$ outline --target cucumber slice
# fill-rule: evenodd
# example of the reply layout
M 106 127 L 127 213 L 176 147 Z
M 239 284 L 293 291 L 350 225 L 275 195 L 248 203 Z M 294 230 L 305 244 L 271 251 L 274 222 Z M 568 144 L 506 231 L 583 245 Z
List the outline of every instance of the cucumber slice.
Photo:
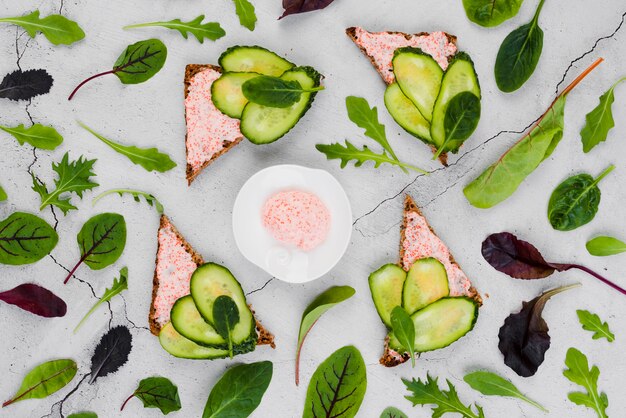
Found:
M 203 347 L 184 337 L 175 330 L 171 323 L 167 323 L 161 330 L 159 334 L 159 340 L 161 345 L 167 352 L 176 357 L 190 359 L 214 359 L 225 358 L 229 356 L 228 350 L 226 350 L 215 348 Z
M 368 279 L 373 301 L 380 317 L 384 324 L 389 328 L 391 328 L 390 316 L 393 309 L 397 306 L 402 306 L 402 291 L 407 274 L 400 266 L 393 264 L 386 264 L 371 274 Z
M 393 83 L 386 88 L 384 99 L 386 107 L 393 118 L 401 127 L 414 136 L 426 143 L 431 143 L 430 132 L 430 124 L 422 115 L 413 103 L 404 94 L 397 83 Z
M 233 118 L 240 119 L 244 108 L 248 102 L 247 98 L 243 95 L 241 87 L 247 81 L 260 75 L 256 73 L 239 73 L 231 72 L 224 74 L 213 83 L 211 87 L 211 98 L 216 108 L 226 115 Z
M 423 52 L 421 49 L 408 47 L 396 50 L 392 63 L 394 73 L 396 80 L 402 91 L 414 104 L 426 120 L 430 122 L 432 119 L 434 105 L 441 87 L 443 71 L 437 62 L 429 55 Z
M 244 109 L 241 120 L 241 132 L 251 142 L 255 144 L 265 144 L 273 142 L 279 139 L 292 129 L 308 110 L 313 102 L 316 92 L 311 93 L 302 93 L 299 101 L 286 108 L 279 108 L 269 107 L 253 103 L 248 103 Z M 296 67 L 284 73 L 280 78 L 291 81 L 298 81 L 304 89 L 309 89 L 320 86 L 321 75 L 311 67 Z
M 180 298 L 176 301 L 171 310 L 171 323 L 175 330 L 184 337 L 202 346 L 223 349 L 227 348 L 227 343 L 216 331 L 211 325 L 206 322 L 197 309 L 191 295 Z
M 411 315 L 416 330 L 415 347 L 416 352 L 423 352 L 435 350 L 448 346 L 468 333 L 474 327 L 478 314 L 478 304 L 472 299 L 465 297 L 447 297 L 437 301 Z M 391 332 L 389 343 L 390 348 L 400 352 L 406 351 Z
M 449 286 L 447 273 L 442 263 L 438 260 L 434 258 L 426 258 L 415 261 L 407 274 L 407 278 L 404 283 L 403 294 L 403 306 L 408 313 L 411 314 L 440 299 L 449 295 Z
M 294 67 L 294 64 L 266 49 L 258 46 L 235 46 L 226 50 L 219 58 L 219 64 L 225 72 L 251 72 L 278 77 L 288 70 Z
M 481 93 L 478 79 L 471 58 L 466 53 L 460 52 L 453 59 L 443 77 L 441 88 L 433 109 L 433 117 L 431 123 L 431 137 L 435 146 L 438 148 L 445 143 L 445 128 L 444 124 L 447 109 L 450 102 L 457 94 L 467 91 L 473 93 L 476 97 L 481 98 Z M 461 144 L 455 141 L 450 141 L 446 146 L 443 152 L 451 151 L 456 153 Z

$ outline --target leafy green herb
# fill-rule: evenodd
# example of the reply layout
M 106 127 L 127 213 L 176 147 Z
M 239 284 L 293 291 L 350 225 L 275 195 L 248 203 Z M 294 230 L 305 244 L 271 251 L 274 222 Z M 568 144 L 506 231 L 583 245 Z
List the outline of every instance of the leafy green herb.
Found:
M 591 255 L 598 256 L 607 256 L 614 255 L 626 252 L 626 243 L 620 240 L 613 237 L 605 236 L 599 236 L 587 242 L 586 247 L 588 251 Z
M 469 91 L 465 91 L 454 96 L 450 101 L 446 110 L 444 121 L 445 139 L 433 157 L 433 160 L 437 160 L 443 151 L 452 150 L 458 149 L 465 140 L 470 137 L 476 128 L 480 119 L 481 111 L 481 106 L 480 99 L 473 93 Z
M 580 322 L 584 330 L 594 332 L 593 337 L 594 340 L 602 338 L 606 338 L 608 342 L 613 342 L 615 338 L 614 334 L 610 330 L 608 322 L 603 322 L 597 314 L 594 314 L 586 310 L 577 310 L 577 315 Z
M 36 124 L 26 129 L 22 123 L 20 126 L 12 127 L 0 126 L 0 129 L 10 134 L 17 140 L 20 145 L 27 143 L 36 148 L 47 150 L 53 150 L 63 142 L 63 137 L 52 127 L 45 126 L 40 124 Z
M 320 91 L 324 89 L 322 86 L 309 89 L 303 89 L 300 83 L 295 80 L 284 80 L 278 77 L 263 75 L 245 81 L 242 85 L 242 94 L 251 102 L 270 107 L 279 108 L 286 108 L 291 106 L 299 101 L 302 93 L 310 93 Z
M 257 408 L 272 379 L 273 369 L 272 363 L 267 361 L 248 364 L 243 364 L 233 367 L 226 371 L 212 389 L 203 412 L 202 418 L 246 418 Z
M 73 90 L 67 100 L 71 100 L 80 88 L 90 81 L 99 77 L 111 74 L 115 74 L 123 84 L 138 84 L 147 81 L 159 72 L 165 63 L 167 56 L 167 48 L 159 39 L 148 39 L 128 46 L 118 58 L 115 63 L 112 70 L 107 71 L 96 74 L 84 80 Z
M 335 286 L 326 290 L 315 298 L 304 311 L 301 320 L 297 345 L 295 372 L 295 379 L 296 385 L 299 385 L 299 369 L 300 359 L 303 343 L 309 332 L 323 314 L 336 305 L 350 298 L 355 294 L 355 290 L 349 286 Z
M 148 171 L 166 172 L 177 166 L 176 163 L 166 154 L 162 153 L 156 148 L 139 148 L 135 146 L 128 146 L 110 140 L 97 133 L 85 125 L 79 122 L 79 125 L 114 150 L 119 153 L 126 156 L 132 163 L 139 165 Z
M 233 356 L 233 349 L 232 332 L 235 327 L 240 321 L 239 309 L 234 301 L 231 297 L 225 295 L 221 295 L 213 302 L 213 313 L 214 327 L 218 334 L 228 342 L 228 350 L 231 359 Z
M 465 418 L 484 418 L 484 413 L 481 407 L 475 403 L 474 406 L 477 412 L 474 413 L 471 406 L 464 405 L 459 398 L 454 385 L 447 379 L 448 390 L 442 390 L 439 388 L 437 378 L 431 378 L 429 374 L 423 383 L 420 379 L 410 381 L 405 379 L 401 379 L 411 393 L 404 397 L 413 403 L 413 406 L 420 405 L 435 405 L 432 409 L 432 418 L 438 418 L 447 413 L 456 413 L 460 414 Z
M 396 306 L 392 311 L 390 317 L 393 334 L 404 348 L 408 351 L 411 357 L 412 367 L 415 367 L 415 326 L 411 318 L 404 308 L 400 306 Z
M 100 298 L 93 306 L 85 315 L 78 324 L 75 328 L 73 332 L 76 333 L 81 326 L 90 315 L 101 305 L 111 300 L 115 296 L 128 289 L 128 267 L 123 267 L 120 271 L 120 278 L 115 278 L 111 288 L 107 288 L 104 293 Z
M 601 142 L 606 141 L 609 132 L 615 125 L 613 117 L 612 108 L 615 99 L 614 90 L 621 82 L 626 81 L 626 77 L 623 77 L 613 84 L 599 99 L 599 105 L 586 115 L 586 123 L 580 133 L 583 146 L 583 150 L 586 154 Z
M 612 164 L 596 179 L 585 173 L 570 177 L 561 183 L 553 192 L 550 199 L 548 207 L 548 218 L 553 228 L 562 231 L 570 231 L 588 223 L 594 218 L 597 212 L 601 198 L 601 194 L 598 183 L 615 168 Z
M 58 242 L 58 236 L 56 232 L 50 225 L 40 218 L 31 214 L 20 212 L 16 212 L 0 222 L 0 264 L 19 265 L 30 264 L 40 260 L 52 251 Z
M 316 149 L 325 154 L 328 160 L 337 159 L 341 159 L 341 168 L 345 168 L 349 161 L 355 160 L 355 167 L 359 167 L 364 163 L 368 161 L 374 161 L 374 168 L 378 168 L 381 164 L 386 163 L 404 168 L 407 168 L 424 174 L 428 174 L 428 172 L 420 168 L 401 162 L 390 157 L 384 152 L 380 154 L 375 153 L 366 146 L 363 146 L 363 149 L 359 149 L 346 140 L 344 146 L 340 143 L 328 144 L 317 144 Z
M 184 22 L 179 19 L 175 19 L 170 21 L 161 21 L 137 24 L 126 26 L 123 29 L 128 29 L 150 27 L 163 27 L 172 30 L 177 30 L 186 39 L 188 39 L 188 33 L 192 34 L 201 43 L 203 43 L 205 38 L 214 41 L 222 37 L 226 34 L 218 22 L 213 22 L 201 23 L 204 19 L 205 15 L 201 15 L 196 18 L 188 22 Z
M 81 255 L 80 259 L 69 273 L 63 283 L 67 283 L 77 269 L 83 262 L 93 270 L 100 270 L 114 263 L 121 255 L 124 249 L 126 241 L 126 225 L 123 216 L 115 213 L 104 213 L 91 217 L 82 227 L 77 236 L 77 240 Z
M 463 0 L 463 3 L 467 17 L 473 22 L 484 27 L 491 27 L 496 26 L 513 17 L 517 14 L 524 0 Z
M 52 44 L 57 45 L 63 44 L 68 45 L 83 39 L 86 35 L 77 23 L 59 14 L 52 14 L 40 19 L 40 10 L 36 10 L 28 15 L 15 17 L 0 18 L 0 23 L 7 23 L 21 26 L 28 34 L 33 39 L 38 33 L 42 33 Z
M 142 401 L 145 408 L 157 408 L 165 415 L 181 409 L 181 403 L 179 398 L 177 386 L 173 384 L 170 380 L 164 377 L 156 376 L 141 380 L 136 390 L 125 400 L 120 409 L 122 412 L 126 405 L 133 397 L 137 397 Z
M 533 73 L 537 65 L 541 55 L 543 46 L 543 31 L 538 24 L 538 19 L 544 4 L 545 0 L 540 0 L 534 16 L 530 23 L 522 26 L 512 32 L 506 37 L 501 45 L 496 59 L 494 72 L 497 85 L 502 92 L 512 92 L 520 88 L 530 77 Z
M 24 378 L 20 387 L 17 392 L 11 399 L 4 402 L 1 407 L 5 407 L 16 402 L 28 399 L 42 399 L 56 392 L 64 387 L 73 379 L 77 372 L 77 365 L 75 361 L 70 359 L 62 359 L 45 362 L 37 366 L 28 373 Z
M 97 414 L 93 412 L 80 412 L 78 413 L 74 413 L 68 416 L 67 418 L 98 418 Z
M 239 18 L 240 24 L 245 27 L 251 31 L 254 31 L 257 18 L 255 13 L 255 9 L 252 3 L 247 0 L 234 0 L 236 8 L 236 13 Z
M 534 406 L 544 412 L 550 412 L 538 403 L 532 400 L 520 392 L 519 389 L 508 380 L 494 373 L 486 371 L 475 371 L 464 376 L 464 381 L 475 390 L 486 396 L 495 396 L 512 397 L 520 399 Z
M 408 416 L 398 409 L 394 407 L 387 407 L 382 413 L 380 417 L 381 418 L 408 418 Z
M 122 196 L 125 194 L 130 194 L 136 202 L 140 202 L 140 197 L 143 197 L 150 207 L 154 206 L 159 214 L 163 214 L 164 210 L 163 206 L 154 195 L 142 191 L 131 189 L 112 189 L 101 193 L 92 200 L 92 205 L 94 205 L 101 199 L 109 195 L 117 193 L 118 195 Z
M 6 192 L 2 186 L 0 186 L 0 202 L 5 201 L 8 199 L 8 196 Z
M 586 393 L 580 392 L 572 392 L 568 394 L 569 400 L 578 405 L 586 406 L 588 408 L 595 410 L 599 418 L 607 418 L 606 409 L 609 403 L 607 395 L 603 392 L 598 392 L 598 380 L 600 372 L 596 365 L 589 369 L 588 359 L 584 354 L 575 348 L 569 348 L 566 357 L 565 364 L 569 368 L 563 371 L 564 376 L 570 381 L 583 387 L 586 389 Z

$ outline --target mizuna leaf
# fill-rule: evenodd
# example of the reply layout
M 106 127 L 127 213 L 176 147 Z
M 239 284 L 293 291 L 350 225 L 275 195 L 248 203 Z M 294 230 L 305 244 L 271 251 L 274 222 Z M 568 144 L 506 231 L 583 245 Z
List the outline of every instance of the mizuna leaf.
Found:
M 97 414 L 93 412 L 80 412 L 78 413 L 74 413 L 68 416 L 67 418 L 98 418 Z
M 165 415 L 181 409 L 181 405 L 178 393 L 177 386 L 173 384 L 170 380 L 164 377 L 156 376 L 141 380 L 137 388 L 130 397 L 127 398 L 120 409 L 122 412 L 128 402 L 135 396 L 142 401 L 145 408 L 157 408 Z
M 100 298 L 93 306 L 85 315 L 78 324 L 75 328 L 73 332 L 76 333 L 77 331 L 84 322 L 98 307 L 104 303 L 109 301 L 115 296 L 128 289 L 128 271 L 127 267 L 123 267 L 120 271 L 120 278 L 115 278 L 111 288 L 107 288 L 104 293 Z
M 85 125 L 79 122 L 79 125 L 118 153 L 124 155 L 133 163 L 139 165 L 148 171 L 166 172 L 177 166 L 176 163 L 166 154 L 162 153 L 156 148 L 139 148 L 135 146 L 128 146 L 110 140 L 97 133 Z
M 209 396 L 201 418 L 246 418 L 258 407 L 271 381 L 273 372 L 273 364 L 267 361 L 248 364 L 242 364 L 228 369 L 212 389 Z
M 584 330 L 590 331 L 594 333 L 592 338 L 595 340 L 597 339 L 604 338 L 609 342 L 613 342 L 615 338 L 614 334 L 610 330 L 608 322 L 603 322 L 597 314 L 594 314 L 586 310 L 577 310 L 577 315 L 580 322 Z
M 382 413 L 380 417 L 381 418 L 408 418 L 408 416 L 398 409 L 394 407 L 387 407 Z
M 40 19 L 40 10 L 35 10 L 29 15 L 17 17 L 0 18 L 0 23 L 7 23 L 20 26 L 28 33 L 31 38 L 35 37 L 37 33 L 42 33 L 52 44 L 57 45 L 63 44 L 68 45 L 83 39 L 86 35 L 77 23 L 59 14 L 52 14 Z
M 337 159 L 341 159 L 341 168 L 345 168 L 349 161 L 355 160 L 355 167 L 359 167 L 364 163 L 368 161 L 374 162 L 374 167 L 378 168 L 381 164 L 386 163 L 404 168 L 407 168 L 425 174 L 429 172 L 419 168 L 396 160 L 388 156 L 386 153 L 378 154 L 371 150 L 367 146 L 363 146 L 363 149 L 359 149 L 346 140 L 344 145 L 339 143 L 329 144 L 317 144 L 316 149 L 326 155 L 328 160 Z
M 115 372 L 127 362 L 132 346 L 132 335 L 126 326 L 118 326 L 111 329 L 102 337 L 95 350 L 91 360 L 91 377 L 88 383 L 93 384 L 98 377 L 103 377 Z
M 486 396 L 498 396 L 518 398 L 526 402 L 547 413 L 550 412 L 538 403 L 532 400 L 520 392 L 515 385 L 508 380 L 494 373 L 486 371 L 475 371 L 464 376 L 464 381 L 475 390 Z
M 12 127 L 0 126 L 0 129 L 10 134 L 17 140 L 20 145 L 27 143 L 36 148 L 47 150 L 53 150 L 63 142 L 63 137 L 52 127 L 45 126 L 40 124 L 35 124 L 26 129 L 22 123 L 20 126 Z
M 0 222 L 0 264 L 19 265 L 30 264 L 40 260 L 52 251 L 55 247 L 58 241 L 58 236 L 56 232 L 50 225 L 40 218 L 31 214 L 20 212 L 15 212 L 4 220 Z
M 336 305 L 350 298 L 355 294 L 355 290 L 349 286 L 335 286 L 328 289 L 316 297 L 305 310 L 302 315 L 299 332 L 297 346 L 295 372 L 295 379 L 296 385 L 299 385 L 299 368 L 301 352 L 305 339 L 312 328 L 321 316 L 330 309 Z
M 432 418 L 438 418 L 447 413 L 456 413 L 461 414 L 463 418 L 485 418 L 482 408 L 476 404 L 473 405 L 477 412 L 475 414 L 471 405 L 467 406 L 463 404 L 459 398 L 454 385 L 447 379 L 448 390 L 442 390 L 439 388 L 437 378 L 431 378 L 428 373 L 426 379 L 423 383 L 420 379 L 410 381 L 405 379 L 401 379 L 410 392 L 405 398 L 412 402 L 413 406 L 420 405 L 434 405 L 432 408 Z
M 65 316 L 67 309 L 66 303 L 52 292 L 42 287 L 35 284 L 22 284 L 8 291 L 0 292 L 0 300 L 18 307 L 39 316 L 48 318 Z
M 598 418 L 608 418 L 606 410 L 609 404 L 607 395 L 603 392 L 598 392 L 598 380 L 600 372 L 597 366 L 593 366 L 589 369 L 588 359 L 584 354 L 575 348 L 569 348 L 566 355 L 565 364 L 569 368 L 563 371 L 564 376 L 572 382 L 586 389 L 586 393 L 582 392 L 572 392 L 568 394 L 569 400 L 574 403 L 594 410 L 597 414 Z
M 169 20 L 171 21 L 161 21 L 137 24 L 125 26 L 124 29 L 151 27 L 163 27 L 172 30 L 177 30 L 186 39 L 188 39 L 188 34 L 190 33 L 195 36 L 199 43 L 203 43 L 205 38 L 214 41 L 222 37 L 226 34 L 218 22 L 213 22 L 201 23 L 204 19 L 205 15 L 201 15 L 196 18 L 188 22 L 184 22 L 179 19 Z
M 390 318 L 393 334 L 407 352 L 408 351 L 411 357 L 412 367 L 415 367 L 415 339 L 416 335 L 415 324 L 405 309 L 401 306 L 397 306 L 392 310 Z
M 240 24 L 245 27 L 250 31 L 254 31 L 257 18 L 255 12 L 255 8 L 251 2 L 247 0 L 234 0 L 236 8 L 236 13 L 239 18 Z
M 586 115 L 586 123 L 580 133 L 583 146 L 583 150 L 586 154 L 601 142 L 606 141 L 609 131 L 615 126 L 612 111 L 612 106 L 615 100 L 614 93 L 615 88 L 622 82 L 626 81 L 626 77 L 620 79 L 615 83 L 600 97 L 598 106 Z
M 352 418 L 356 416 L 365 395 L 367 384 L 366 367 L 360 352 L 353 346 L 345 346 L 335 352 L 319 365 L 312 377 L 308 387 L 304 409 L 303 418 L 328 418 L 340 416 L 344 418 Z
M 228 344 L 228 350 L 231 359 L 233 356 L 233 348 L 232 331 L 239 322 L 240 320 L 239 310 L 236 304 L 232 298 L 226 295 L 221 295 L 215 299 L 212 310 L 213 324 L 216 331 Z
M 626 252 L 626 243 L 620 240 L 613 237 L 605 236 L 600 236 L 591 240 L 586 243 L 586 247 L 588 251 L 591 255 L 598 256 L 607 256 L 614 255 Z
M 39 365 L 33 369 L 25 376 L 21 386 L 13 397 L 9 400 L 5 401 L 2 405 L 2 408 L 16 402 L 28 399 L 42 399 L 56 392 L 66 386 L 74 377 L 77 371 L 77 365 L 75 361 L 70 359 L 62 359 L 45 362 Z
M 140 202 L 140 197 L 144 198 L 148 204 L 150 206 L 155 208 L 159 214 L 163 214 L 164 210 L 163 206 L 154 195 L 142 191 L 131 189 L 112 189 L 101 193 L 92 200 L 92 205 L 94 205 L 101 199 L 109 195 L 117 193 L 118 195 L 122 196 L 125 194 L 130 194 L 136 202 Z
M 279 108 L 287 108 L 300 101 L 302 93 L 308 93 L 320 91 L 325 87 L 316 87 L 309 89 L 303 89 L 300 83 L 295 80 L 284 80 L 278 77 L 264 75 L 260 75 L 244 82 L 241 87 L 243 95 L 251 102 L 265 106 Z
M 46 70 L 40 69 L 26 70 L 28 71 L 17 70 L 5 76 L 0 84 L 0 98 L 5 98 L 16 101 L 21 100 L 29 100 L 39 95 L 47 94 L 50 90 L 53 84 L 53 78 L 48 74 Z
M 302 13 L 324 9 L 335 0 L 283 0 L 283 5 L 284 11 L 283 15 L 279 19 L 279 20 L 289 15 Z
M 496 26 L 513 17 L 517 14 L 524 0 L 463 0 L 463 3 L 467 17 L 473 22 L 484 27 L 491 27 Z

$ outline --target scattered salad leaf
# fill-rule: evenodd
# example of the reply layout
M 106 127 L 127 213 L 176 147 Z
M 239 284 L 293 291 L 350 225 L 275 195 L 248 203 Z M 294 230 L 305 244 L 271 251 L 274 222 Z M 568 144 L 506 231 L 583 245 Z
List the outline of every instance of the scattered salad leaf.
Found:
M 156 148 L 139 148 L 135 146 L 128 146 L 110 140 L 97 133 L 85 125 L 79 122 L 79 125 L 118 153 L 124 155 L 133 163 L 141 166 L 147 171 L 151 171 L 166 172 L 177 166 L 176 163 L 171 159 L 169 155 L 162 153 Z
M 522 302 L 522 309 L 517 313 L 511 314 L 505 321 L 499 332 L 499 348 L 503 355 L 505 364 L 522 377 L 528 377 L 534 375 L 544 360 L 545 352 L 550 348 L 550 338 L 548 325 L 542 317 L 542 313 L 546 303 L 552 296 L 567 290 L 580 286 L 580 283 L 552 289 L 543 293 L 529 302 Z
M 196 18 L 188 22 L 184 22 L 179 19 L 169 20 L 171 21 L 161 21 L 137 24 L 126 26 L 122 29 L 128 29 L 150 27 L 163 27 L 172 30 L 177 30 L 186 39 L 188 39 L 188 34 L 192 34 L 200 43 L 204 43 L 204 39 L 208 39 L 214 41 L 226 35 L 226 33 L 218 22 L 213 22 L 201 23 L 204 19 L 205 15 L 201 15 Z
M 387 407 L 382 413 L 380 417 L 381 418 L 408 418 L 408 416 L 398 409 L 394 407 Z
M 284 80 L 278 77 L 263 75 L 252 78 L 244 82 L 241 87 L 243 95 L 251 102 L 259 104 L 264 106 L 278 108 L 286 108 L 291 106 L 299 101 L 302 93 L 309 93 L 324 90 L 323 86 L 307 89 L 303 89 L 300 83 L 295 80 Z
M 120 409 L 122 412 L 128 402 L 135 396 L 142 401 L 145 408 L 157 408 L 165 415 L 181 409 L 181 403 L 179 397 L 177 386 L 173 384 L 170 380 L 164 377 L 156 376 L 141 380 L 136 390 L 125 400 Z
M 112 189 L 101 193 L 92 200 L 92 205 L 94 205 L 101 199 L 109 195 L 117 193 L 118 195 L 122 196 L 125 194 L 130 194 L 136 202 L 139 202 L 141 196 L 145 199 L 149 206 L 154 206 L 159 214 L 163 214 L 164 210 L 163 206 L 154 195 L 142 191 L 131 189 Z
M 580 322 L 584 330 L 590 331 L 594 333 L 592 338 L 595 340 L 597 339 L 604 338 L 609 342 L 613 342 L 615 338 L 614 334 L 610 330 L 608 322 L 603 322 L 597 314 L 594 314 L 586 310 L 577 310 L 577 315 Z
M 451 146 L 450 143 L 455 144 L 462 144 L 475 130 L 480 119 L 481 111 L 481 105 L 480 98 L 470 91 L 466 91 L 458 94 L 451 99 L 446 109 L 444 120 L 445 140 L 433 156 L 433 160 L 437 160 L 443 151 L 458 149 L 459 145 L 455 145 Z
M 393 333 L 402 346 L 408 351 L 411 357 L 412 367 L 415 367 L 415 334 L 416 334 L 414 322 L 404 308 L 400 306 L 396 306 L 391 313 L 390 319 Z
M 16 212 L 0 222 L 0 264 L 19 265 L 30 264 L 40 260 L 52 251 L 55 247 L 58 241 L 58 236 L 56 232 L 50 225 L 40 218 L 31 214 L 20 212 Z
M 303 414 L 303 418 L 329 418 L 339 416 L 343 418 L 352 418 L 356 416 L 365 395 L 367 383 L 366 367 L 361 354 L 358 349 L 353 346 L 346 346 L 336 351 L 318 366 L 309 383 Z
M 36 148 L 47 150 L 53 150 L 63 142 L 63 137 L 52 127 L 46 126 L 39 124 L 35 124 L 26 129 L 22 123 L 20 126 L 12 127 L 0 126 L 0 129 L 10 134 L 17 140 L 20 145 L 27 143 Z
M 394 159 L 385 152 L 378 154 L 371 150 L 364 144 L 363 149 L 359 149 L 347 140 L 343 146 L 341 143 L 325 144 L 316 144 L 316 149 L 326 155 L 328 160 L 337 159 L 341 159 L 341 168 L 345 168 L 350 160 L 355 160 L 354 167 L 359 167 L 364 163 L 368 161 L 374 162 L 374 167 L 378 168 L 381 164 L 386 163 L 425 174 L 429 173 L 422 169 Z
M 8 198 L 8 196 L 6 192 L 2 186 L 0 186 L 0 202 L 6 201 Z
M 600 373 L 599 369 L 594 365 L 590 370 L 587 357 L 581 352 L 575 348 L 569 348 L 566 356 L 565 363 L 568 368 L 562 372 L 568 380 L 585 388 L 587 392 L 572 392 L 568 394 L 569 400 L 574 403 L 595 410 L 599 418 L 608 418 L 606 410 L 609 404 L 607 395 L 603 392 L 598 392 L 598 380 Z
M 463 3 L 467 17 L 473 22 L 484 27 L 494 27 L 515 16 L 518 12 L 524 0 L 463 0 Z
M 123 267 L 120 271 L 120 278 L 115 278 L 111 288 L 107 288 L 104 293 L 100 298 L 93 306 L 85 315 L 78 324 L 75 328 L 73 332 L 76 333 L 81 326 L 90 315 L 101 305 L 111 300 L 115 296 L 128 289 L 128 267 Z
M 588 251 L 591 255 L 598 256 L 607 256 L 614 255 L 626 252 L 626 243 L 620 240 L 613 237 L 607 236 L 601 236 L 594 238 L 586 243 L 586 247 Z
M 323 9 L 330 5 L 335 0 L 283 0 L 283 5 L 284 11 L 283 15 L 279 19 L 279 20 L 289 15 L 302 13 L 319 10 Z
M 550 199 L 548 207 L 548 218 L 553 228 L 562 231 L 570 231 L 588 223 L 594 218 L 597 212 L 601 198 L 601 192 L 598 186 L 599 182 L 612 171 L 615 167 L 611 165 L 595 179 L 590 175 L 585 173 L 570 177 L 561 183 L 553 192 Z
M 312 328 L 323 314 L 336 305 L 350 298 L 355 294 L 355 290 L 349 286 L 333 286 L 328 289 L 316 297 L 303 312 L 300 325 L 298 337 L 295 366 L 295 378 L 296 386 L 299 386 L 299 369 L 301 352 L 305 339 Z
M 467 406 L 463 404 L 459 398 L 454 385 L 447 379 L 448 390 L 441 390 L 438 385 L 438 378 L 431 378 L 428 373 L 426 379 L 423 383 L 420 379 L 410 381 L 405 379 L 401 379 L 411 393 L 404 397 L 412 402 L 413 406 L 420 405 L 435 405 L 432 409 L 432 418 L 438 418 L 447 413 L 456 413 L 460 414 L 465 418 L 485 418 L 482 408 L 475 403 L 476 414 L 472 409 L 472 405 Z
M 534 406 L 544 412 L 550 412 L 538 403 L 529 398 L 519 391 L 519 389 L 508 380 L 495 373 L 486 371 L 475 371 L 464 376 L 464 381 L 475 390 L 486 396 L 498 396 L 518 398 Z
M 5 407 L 19 401 L 30 399 L 42 399 L 58 391 L 63 388 L 73 379 L 77 372 L 77 365 L 75 361 L 70 359 L 60 359 L 43 363 L 37 366 L 28 373 L 24 378 L 20 387 L 17 392 L 11 399 L 4 402 L 1 407 Z
M 64 193 L 75 193 L 81 200 L 84 191 L 89 190 L 99 185 L 90 179 L 96 174 L 92 171 L 95 160 L 87 160 L 82 157 L 75 161 L 69 162 L 69 153 L 65 153 L 60 163 L 52 163 L 52 169 L 58 174 L 58 178 L 55 182 L 55 188 L 52 192 L 48 192 L 47 186 L 41 181 L 36 176 L 32 175 L 33 183 L 33 190 L 39 194 L 41 199 L 40 210 L 43 210 L 46 206 L 51 205 L 55 206 L 62 210 L 65 215 L 71 210 L 78 209 L 71 202 L 69 196 L 61 197 Z
M 159 72 L 165 63 L 167 56 L 167 48 L 159 39 L 149 39 L 129 45 L 118 58 L 115 63 L 112 70 L 96 74 L 84 80 L 73 90 L 67 100 L 71 100 L 80 88 L 87 83 L 92 80 L 105 75 L 115 74 L 123 84 L 138 84 L 147 81 Z
M 77 23 L 59 14 L 52 14 L 40 19 L 40 10 L 36 10 L 28 15 L 15 17 L 0 18 L 0 23 L 7 23 L 20 26 L 26 31 L 31 38 L 34 38 L 38 33 L 42 33 L 52 44 L 57 45 L 63 44 L 68 45 L 81 40 L 85 37 L 85 33 Z
M 240 320 L 239 310 L 236 304 L 232 298 L 226 295 L 222 295 L 214 300 L 212 311 L 214 326 L 216 331 L 228 344 L 228 350 L 231 359 L 233 356 L 233 348 L 232 331 L 239 322 Z
M 22 284 L 12 289 L 0 293 L 0 300 L 18 307 L 39 316 L 50 318 L 55 317 L 64 317 L 68 309 L 66 303 L 52 292 L 38 285 L 30 284 Z
M 614 90 L 621 82 L 626 81 L 626 77 L 623 77 L 613 84 L 610 89 L 601 96 L 599 105 L 586 115 L 586 123 L 580 133 L 583 146 L 583 150 L 586 154 L 601 142 L 606 141 L 609 131 L 615 126 L 613 117 L 612 108 L 615 99 L 614 94 Z
M 236 8 L 236 13 L 239 18 L 240 24 L 245 27 L 251 31 L 254 31 L 257 18 L 255 12 L 255 8 L 251 2 L 247 0 L 234 0 Z
M 53 84 L 53 78 L 43 69 L 34 69 L 23 71 L 19 69 L 6 75 L 0 84 L 0 98 L 5 98 L 16 101 L 23 100 L 29 100 L 39 95 L 47 94 L 50 90 Z
M 103 377 L 115 372 L 127 362 L 132 346 L 132 335 L 126 326 L 117 326 L 109 330 L 101 339 L 95 350 L 91 360 L 91 377 L 89 383 L 93 384 L 98 377 Z
M 249 364 L 242 364 L 228 369 L 212 389 L 203 412 L 202 418 L 246 418 L 258 407 L 271 381 L 273 372 L 273 365 L 268 360 Z
M 67 283 L 79 266 L 84 263 L 93 270 L 100 270 L 114 263 L 121 255 L 124 249 L 126 241 L 126 224 L 122 215 L 114 213 L 104 213 L 94 216 L 85 222 L 77 236 L 77 242 L 80 250 L 81 256 L 77 263 L 69 273 L 63 283 Z
M 93 412 L 80 412 L 78 413 L 74 413 L 68 416 L 67 418 L 98 418 L 97 414 Z

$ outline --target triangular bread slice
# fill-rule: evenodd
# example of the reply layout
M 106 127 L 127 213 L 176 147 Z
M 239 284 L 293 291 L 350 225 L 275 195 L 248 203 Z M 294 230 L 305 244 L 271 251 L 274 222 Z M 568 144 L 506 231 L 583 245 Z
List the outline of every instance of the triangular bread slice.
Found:
M 450 296 L 466 296 L 472 298 L 481 306 L 482 298 L 472 285 L 470 280 L 461 269 L 450 252 L 448 248 L 436 234 L 411 197 L 406 194 L 404 205 L 403 221 L 401 231 L 399 265 L 407 272 L 416 260 L 428 257 L 437 258 L 444 266 L 448 275 L 450 291 Z M 379 362 L 389 368 L 405 362 L 409 359 L 408 353 L 399 353 L 389 348 L 386 338 L 384 353 Z
M 226 116 L 214 106 L 211 97 L 211 85 L 221 74 L 221 68 L 212 65 L 188 64 L 186 68 L 184 81 L 185 115 L 187 131 L 185 140 L 187 161 L 186 170 L 186 175 L 189 186 L 200 172 L 219 157 L 243 140 L 243 136 L 240 131 L 240 121 Z
M 158 243 L 156 259 L 156 264 L 153 282 L 152 301 L 149 316 L 149 321 L 151 332 L 158 337 L 161 328 L 170 321 L 170 311 L 174 303 L 181 297 L 188 295 L 190 291 L 189 285 L 191 276 L 198 266 L 204 263 L 202 256 L 196 252 L 180 233 L 166 215 L 162 215 L 157 236 Z M 274 347 L 274 336 L 263 327 L 255 316 L 257 331 L 259 336 L 257 344 L 262 345 L 266 344 Z

